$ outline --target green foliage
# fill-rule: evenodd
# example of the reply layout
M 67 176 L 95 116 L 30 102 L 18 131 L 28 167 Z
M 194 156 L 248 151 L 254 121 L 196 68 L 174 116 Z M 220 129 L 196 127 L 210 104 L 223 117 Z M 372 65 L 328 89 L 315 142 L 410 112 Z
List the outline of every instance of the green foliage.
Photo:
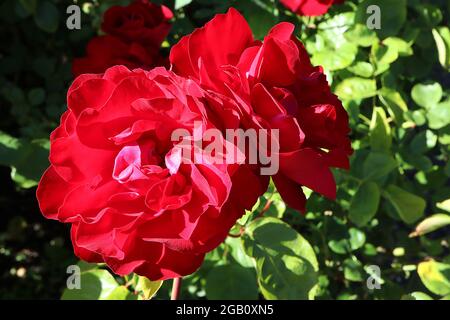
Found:
M 432 260 L 420 263 L 418 267 L 418 273 L 422 281 L 427 288 L 432 292 L 437 295 L 444 296 L 450 294 L 450 264 L 440 263 Z
M 422 217 L 426 204 L 424 199 L 408 192 L 394 185 L 389 185 L 386 190 L 383 194 L 396 210 L 398 214 L 405 223 L 413 223 Z
M 66 300 L 108 300 L 109 296 L 113 295 L 113 296 L 117 297 L 119 293 L 115 290 L 119 288 L 119 285 L 112 275 L 106 270 L 101 270 L 95 269 L 82 272 L 81 273 L 80 281 L 81 287 L 80 289 L 65 289 L 62 295 L 61 299 Z
M 410 234 L 410 237 L 423 235 L 434 231 L 444 227 L 448 225 L 450 225 L 450 215 L 446 214 L 435 214 L 433 215 L 428 217 L 419 223 L 413 233 Z
M 4 133 L 0 132 L 0 164 L 2 165 L 11 167 L 11 177 L 21 188 L 29 188 L 37 185 L 41 175 L 48 165 L 48 159 L 47 161 L 49 146 L 48 141 L 43 139 L 37 139 L 29 141 L 22 139 L 14 138 Z
M 116 279 L 109 271 L 101 268 L 95 264 L 88 264 L 80 261 L 78 264 L 80 268 L 80 273 L 75 273 L 71 275 L 72 279 L 68 277 L 68 282 L 72 280 L 75 282 L 74 277 L 79 277 L 79 287 L 69 286 L 62 292 L 61 300 L 147 300 L 152 298 L 162 286 L 163 281 L 151 281 L 147 278 L 132 274 L 120 279 Z
M 135 288 L 136 292 L 137 292 L 141 293 L 142 297 L 147 300 L 152 298 L 158 291 L 161 287 L 163 283 L 163 281 L 151 281 L 145 277 L 139 276 L 137 276 L 137 281 L 135 281 L 136 285 Z
M 305 299 L 314 297 L 316 288 L 318 263 L 314 251 L 309 243 L 299 234 L 287 224 L 277 219 L 268 217 L 256 219 L 246 227 L 246 231 L 242 238 L 244 250 L 247 254 L 255 260 L 258 283 L 262 293 L 266 299 Z
M 354 223 L 359 226 L 363 226 L 372 220 L 378 210 L 380 199 L 380 190 L 377 184 L 370 181 L 368 181 L 360 185 L 355 195 L 353 196 L 349 210 L 349 219 Z
M 360 99 L 369 98 L 375 96 L 377 92 L 377 89 L 375 80 L 355 77 L 351 77 L 353 78 L 348 78 L 339 83 L 336 88 L 336 94 L 343 99 L 349 100 L 354 99 Z
M 384 39 L 390 36 L 397 35 L 405 22 L 407 17 L 407 0 L 398 0 L 394 1 L 388 0 L 364 0 L 358 7 L 356 13 L 356 19 L 355 19 L 357 23 L 365 24 L 367 20 L 367 8 L 374 5 L 380 7 L 381 17 L 381 29 L 375 29 L 380 39 Z
M 175 0 L 174 9 L 176 10 L 180 9 L 185 6 L 189 5 L 192 1 L 193 0 Z
M 39 1 L 35 13 L 34 11 L 34 16 L 35 22 L 38 27 L 46 32 L 50 33 L 54 33 L 57 31 L 59 24 L 59 13 L 57 8 L 52 2 L 48 1 Z
M 450 29 L 447 27 L 440 27 L 432 30 L 433 36 L 436 43 L 437 49 L 438 49 L 439 61 L 444 68 L 448 70 L 449 70 L 450 66 Z
M 206 294 L 209 299 L 222 299 L 253 300 L 258 298 L 258 291 L 255 279 L 255 273 L 253 269 L 244 267 L 237 264 L 227 264 L 214 267 L 214 272 L 209 273 L 206 279 Z
M 413 88 L 411 92 L 411 96 L 415 103 L 423 108 L 430 109 L 440 101 L 443 93 L 441 85 L 435 82 L 430 84 L 416 84 Z

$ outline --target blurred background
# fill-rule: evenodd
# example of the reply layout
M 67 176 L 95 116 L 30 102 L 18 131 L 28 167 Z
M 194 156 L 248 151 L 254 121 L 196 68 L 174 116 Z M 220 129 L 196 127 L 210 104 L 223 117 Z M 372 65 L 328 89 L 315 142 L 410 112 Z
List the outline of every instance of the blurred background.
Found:
M 265 214 L 285 220 L 312 245 L 319 262 L 317 299 L 441 299 L 450 297 L 449 213 L 450 209 L 449 159 L 450 129 L 450 33 L 449 28 L 450 0 L 349 0 L 334 6 L 321 17 L 299 16 L 275 0 L 223 1 L 219 0 L 151 1 L 166 4 L 174 13 L 171 32 L 160 48 L 163 58 L 180 38 L 233 5 L 246 17 L 256 37 L 261 39 L 273 25 L 281 21 L 289 21 L 297 25 L 296 34 L 304 43 L 314 64 L 323 66 L 334 91 L 341 99 L 350 116 L 354 152 L 351 171 L 335 171 L 338 188 L 337 202 L 332 202 L 309 192 L 308 213 L 303 216 L 286 207 L 275 190 L 269 190 L 250 214 L 258 214 L 265 207 Z M 66 288 L 67 267 L 78 262 L 72 251 L 68 226 L 42 218 L 35 197 L 36 185 L 48 164 L 49 134 L 58 124 L 60 115 L 66 108 L 66 91 L 74 77 L 71 71 L 73 59 L 84 56 L 88 41 L 100 33 L 102 13 L 114 4 L 128 5 L 129 1 L 2 0 L 0 7 L 0 299 L 59 299 Z M 210 254 L 200 270 L 184 280 L 181 298 L 192 299 L 220 298 L 257 299 L 264 296 L 258 287 L 257 275 L 240 239 L 231 238 Z M 81 30 L 70 30 L 66 27 L 67 7 L 76 3 L 81 9 Z M 367 27 L 367 7 L 374 4 L 381 9 L 381 29 L 371 30 Z M 171 284 L 169 280 L 156 295 L 156 299 L 168 299 Z M 127 279 L 115 278 L 118 284 L 134 283 L 132 275 Z M 379 289 L 367 285 L 369 276 L 381 285 Z M 81 270 L 104 269 L 83 264 Z M 77 298 L 99 298 L 100 296 L 82 294 Z M 220 284 L 235 278 L 225 289 Z M 277 298 L 297 298 L 293 295 L 281 295 Z M 211 273 L 212 267 L 222 271 Z

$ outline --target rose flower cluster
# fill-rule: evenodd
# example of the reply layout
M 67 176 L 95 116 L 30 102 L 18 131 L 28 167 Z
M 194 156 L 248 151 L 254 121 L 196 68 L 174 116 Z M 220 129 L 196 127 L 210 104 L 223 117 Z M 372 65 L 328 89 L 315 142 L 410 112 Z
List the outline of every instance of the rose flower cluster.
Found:
M 76 78 L 67 93 L 68 110 L 62 115 L 59 127 L 51 134 L 50 165 L 40 181 L 37 192 L 40 208 L 45 217 L 71 224 L 71 237 L 76 256 L 90 262 L 105 262 L 116 274 L 123 275 L 133 272 L 153 280 L 168 279 L 190 274 L 200 266 L 206 253 L 218 246 L 227 236 L 230 229 L 267 189 L 271 177 L 287 205 L 304 212 L 306 199 L 302 191 L 305 186 L 331 199 L 336 196 L 336 186 L 330 167 L 348 168 L 348 158 L 351 152 L 347 114 L 336 96 L 332 94 L 322 69 L 312 65 L 303 45 L 294 35 L 294 25 L 283 22 L 275 26 L 262 41 L 255 40 L 248 24 L 236 9 L 231 9 L 225 14 L 219 14 L 203 27 L 184 37 L 172 49 L 170 54 L 171 70 L 160 67 L 148 70 L 117 65 L 99 74 L 83 74 Z M 279 171 L 270 177 L 261 175 L 257 165 L 245 163 L 218 163 L 206 160 L 199 163 L 185 160 L 171 134 L 181 128 L 195 136 L 196 124 L 200 124 L 202 129 L 217 129 L 223 132 L 228 129 L 279 129 Z M 120 18 L 120 23 L 109 24 L 110 17 L 130 17 L 128 10 L 118 7 L 105 15 L 104 30 L 118 36 L 125 36 L 136 41 L 148 41 L 152 32 L 134 31 L 128 19 Z M 220 143 L 229 144 L 238 149 L 232 142 L 222 139 Z M 139 27 L 145 24 L 138 18 L 135 24 Z
M 131 69 L 136 68 L 150 69 L 157 66 L 165 65 L 165 59 L 160 52 L 160 48 L 162 43 L 171 29 L 171 25 L 169 21 L 173 18 L 173 14 L 170 9 L 164 6 L 151 3 L 147 0 L 138 0 L 125 7 L 119 6 L 111 6 L 104 14 L 101 29 L 106 34 L 91 39 L 86 48 L 86 56 L 81 58 L 74 59 L 72 66 L 72 72 L 74 76 L 86 73 L 102 73 L 108 68 L 117 65 L 124 65 Z

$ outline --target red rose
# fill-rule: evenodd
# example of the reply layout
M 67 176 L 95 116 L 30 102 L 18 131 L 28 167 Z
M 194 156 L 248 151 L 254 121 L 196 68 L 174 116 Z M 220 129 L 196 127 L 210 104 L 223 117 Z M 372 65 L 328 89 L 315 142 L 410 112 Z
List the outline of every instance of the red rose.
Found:
M 133 42 L 138 42 L 144 45 L 159 47 L 169 32 L 171 27 L 169 20 L 173 18 L 173 13 L 165 6 L 151 3 L 147 0 L 137 0 L 125 7 L 121 6 L 114 6 L 108 9 L 104 14 L 103 18 L 102 29 L 105 33 L 116 36 L 124 41 Z
M 82 259 L 91 262 L 104 262 L 117 274 L 123 275 L 135 272 L 153 280 L 173 278 L 193 273 L 202 263 L 204 255 L 222 242 L 235 222 L 256 200 L 265 190 L 259 183 L 259 179 L 243 165 L 205 163 L 197 164 L 181 161 L 176 142 L 172 142 L 171 135 L 174 129 L 182 128 L 192 132 L 194 123 L 199 122 L 203 128 L 215 128 L 206 116 L 214 107 L 227 105 L 217 95 L 206 93 L 195 82 L 177 76 L 163 68 L 156 68 L 149 72 L 138 69 L 131 71 L 120 65 L 107 70 L 104 75 L 85 74 L 77 77 L 67 93 L 68 109 L 61 118 L 60 126 L 51 134 L 50 166 L 43 175 L 36 192 L 41 210 L 45 217 L 72 224 L 71 235 L 75 253 Z M 245 185 L 244 189 L 235 187 Z
M 298 39 L 293 36 L 294 26 L 288 23 L 280 23 L 273 28 L 262 42 L 254 40 L 250 28 L 244 18 L 234 9 L 230 9 L 228 13 L 218 15 L 203 27 L 183 38 L 171 50 L 170 58 L 174 73 L 197 80 L 202 87 L 216 91 L 235 99 L 241 109 L 241 125 L 246 128 L 266 128 L 279 129 L 280 143 L 280 170 L 273 178 L 279 192 L 287 204 L 303 212 L 306 200 L 300 186 L 306 186 L 330 198 L 335 198 L 336 186 L 330 167 L 349 168 L 348 157 L 352 153 L 349 137 L 348 116 L 340 101 L 332 93 L 321 68 L 312 66 L 306 50 Z
M 139 0 L 125 7 L 119 6 L 114 6 L 108 9 L 104 14 L 102 26 L 103 31 L 109 35 L 94 38 L 88 43 L 85 57 L 73 59 L 72 72 L 75 77 L 84 73 L 103 73 L 108 68 L 117 65 L 124 65 L 130 69 L 139 68 L 148 70 L 154 67 L 167 65 L 167 58 L 162 56 L 160 52 L 161 44 L 167 35 L 171 27 L 169 21 L 173 16 L 172 12 L 166 7 L 151 3 L 145 0 Z
M 279 0 L 283 5 L 290 10 L 295 13 L 302 16 L 319 16 L 325 14 L 333 4 L 341 4 L 346 0 Z
M 86 50 L 86 56 L 81 58 L 74 58 L 72 65 L 72 72 L 75 77 L 84 73 L 102 73 L 108 68 L 117 65 L 123 65 L 132 69 L 136 68 L 149 69 L 155 66 L 163 64 L 163 57 L 159 54 L 159 49 L 151 50 L 136 42 L 126 43 L 113 36 L 106 35 L 93 38 L 88 44 Z

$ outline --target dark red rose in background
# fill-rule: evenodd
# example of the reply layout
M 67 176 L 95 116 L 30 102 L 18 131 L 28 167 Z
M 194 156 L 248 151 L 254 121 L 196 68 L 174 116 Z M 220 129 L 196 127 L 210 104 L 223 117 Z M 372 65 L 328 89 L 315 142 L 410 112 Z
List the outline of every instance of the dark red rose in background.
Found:
M 40 208 L 45 217 L 72 224 L 71 236 L 76 256 L 90 262 L 105 262 L 116 274 L 123 275 L 135 272 L 152 280 L 173 278 L 193 273 L 202 263 L 205 253 L 213 249 L 223 241 L 238 218 L 251 207 L 265 190 L 258 178 L 245 165 L 204 163 L 196 164 L 182 161 L 171 135 L 174 129 L 184 128 L 191 133 L 196 120 L 206 129 L 215 127 L 207 117 L 210 110 L 228 104 L 216 95 L 205 92 L 194 81 L 181 78 L 162 68 L 156 68 L 149 72 L 139 69 L 131 71 L 122 65 L 107 69 L 104 75 L 84 74 L 75 79 L 67 94 L 68 110 L 63 114 L 59 127 L 51 134 L 50 165 L 40 181 L 37 192 Z M 218 110 L 217 118 L 226 118 L 222 113 L 223 108 Z
M 159 47 L 170 31 L 171 25 L 168 21 L 173 18 L 173 14 L 170 9 L 164 6 L 151 3 L 147 0 L 138 0 L 125 7 L 121 6 L 113 6 L 106 11 L 103 18 L 102 29 L 105 33 L 119 37 L 124 41 L 134 42 L 138 42 L 144 45 L 151 46 L 155 46 Z
M 161 54 L 161 45 L 171 28 L 169 21 L 173 16 L 172 12 L 166 7 L 151 3 L 147 0 L 136 1 L 125 7 L 119 6 L 114 6 L 108 9 L 104 14 L 102 28 L 107 35 L 93 38 L 88 44 L 86 50 L 86 56 L 74 59 L 72 67 L 72 72 L 75 77 L 84 73 L 102 73 L 108 68 L 117 65 L 124 65 L 131 69 L 140 68 L 148 70 L 154 67 L 168 65 L 168 59 Z
M 164 63 L 164 59 L 160 54 L 158 49 L 149 50 L 136 42 L 126 43 L 113 36 L 106 35 L 93 38 L 88 44 L 86 50 L 86 56 L 81 58 L 74 59 L 72 65 L 72 73 L 76 76 L 86 73 L 102 73 L 108 68 L 117 65 L 123 65 L 132 69 L 136 68 L 149 69 L 153 67 Z
M 180 75 L 194 79 L 204 88 L 221 93 L 235 99 L 240 108 L 241 125 L 245 128 L 266 128 L 279 129 L 280 141 L 280 170 L 273 178 L 277 188 L 286 203 L 296 209 L 304 211 L 306 199 L 300 186 L 306 186 L 330 198 L 335 198 L 336 186 L 330 167 L 349 168 L 348 156 L 352 153 L 349 137 L 348 116 L 339 99 L 331 91 L 321 67 L 312 66 L 306 50 L 298 39 L 293 35 L 294 25 L 287 23 L 280 23 L 273 28 L 262 42 L 254 40 L 251 30 L 244 18 L 234 9 L 230 9 L 228 13 L 218 15 L 204 27 L 181 39 L 179 43 L 172 48 L 170 56 L 173 71 Z
M 290 10 L 295 13 L 302 16 L 319 16 L 324 14 L 328 12 L 329 8 L 334 4 L 341 4 L 346 0 L 279 0 L 283 5 Z

